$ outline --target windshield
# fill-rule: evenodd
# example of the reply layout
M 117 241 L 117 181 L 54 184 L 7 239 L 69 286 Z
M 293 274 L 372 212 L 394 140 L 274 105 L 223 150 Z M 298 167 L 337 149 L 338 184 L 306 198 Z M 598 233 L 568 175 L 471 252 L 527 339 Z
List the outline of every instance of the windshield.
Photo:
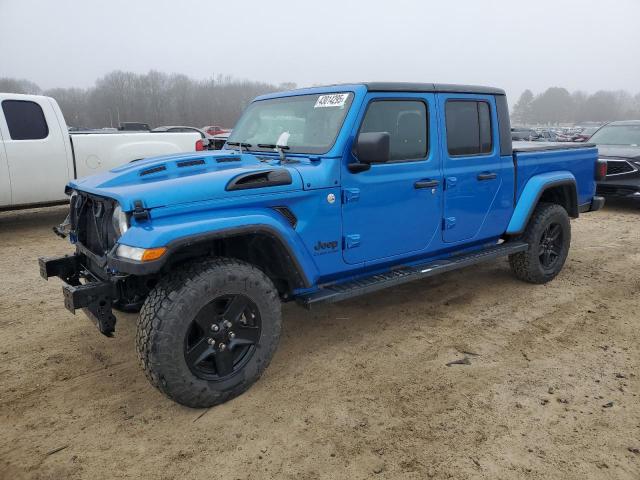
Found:
M 297 153 L 322 154 L 328 152 L 334 143 L 353 99 L 353 93 L 332 93 L 276 98 L 254 102 L 247 109 L 233 130 L 228 140 L 230 144 L 241 143 L 251 150 L 269 151 L 274 149 L 274 145 L 289 147 L 286 152 Z
M 589 142 L 601 145 L 625 145 L 636 146 L 640 145 L 640 125 L 609 125 L 611 126 L 606 126 L 597 131 L 589 140 Z

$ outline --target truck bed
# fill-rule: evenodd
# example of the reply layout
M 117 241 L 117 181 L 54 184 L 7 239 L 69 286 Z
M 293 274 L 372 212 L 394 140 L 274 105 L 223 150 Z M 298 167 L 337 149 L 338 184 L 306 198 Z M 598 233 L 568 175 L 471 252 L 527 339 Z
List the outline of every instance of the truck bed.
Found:
M 590 148 L 596 147 L 594 144 L 586 143 L 562 142 L 544 142 L 522 141 L 513 141 L 513 152 L 529 152 L 538 151 L 561 150 L 571 149 Z

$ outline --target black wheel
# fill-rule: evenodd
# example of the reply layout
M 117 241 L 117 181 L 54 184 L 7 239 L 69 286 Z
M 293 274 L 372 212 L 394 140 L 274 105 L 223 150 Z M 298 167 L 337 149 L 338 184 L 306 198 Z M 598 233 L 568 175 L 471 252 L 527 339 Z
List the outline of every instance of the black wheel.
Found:
M 280 300 L 272 282 L 264 273 L 252 265 L 231 259 L 218 258 L 184 266 L 159 282 L 146 299 L 139 316 L 136 343 L 139 359 L 151 383 L 173 400 L 190 407 L 208 407 L 222 403 L 242 393 L 256 381 L 270 362 L 279 341 L 281 326 Z
M 510 266 L 519 279 L 532 283 L 541 284 L 549 281 L 556 277 L 564 265 L 570 247 L 571 233 L 569 216 L 561 205 L 544 203 L 537 206 L 521 239 L 529 244 L 529 250 L 509 256 Z

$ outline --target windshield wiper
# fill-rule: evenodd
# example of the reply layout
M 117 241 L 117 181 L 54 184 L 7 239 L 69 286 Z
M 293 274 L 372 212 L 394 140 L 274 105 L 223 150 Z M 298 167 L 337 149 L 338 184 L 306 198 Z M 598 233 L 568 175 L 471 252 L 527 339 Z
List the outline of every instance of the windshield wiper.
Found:
M 285 145 L 267 144 L 257 144 L 257 147 L 262 148 L 270 148 L 277 149 L 288 150 L 291 148 L 290 147 Z
M 241 153 L 244 146 L 248 151 L 248 148 L 252 147 L 252 144 L 248 143 L 240 142 L 226 142 L 227 145 L 232 146 L 239 146 L 240 150 Z
M 285 150 L 289 150 L 290 148 L 291 147 L 285 145 L 267 144 L 258 144 L 257 147 L 262 148 L 271 148 L 275 149 L 279 152 L 280 160 L 281 163 L 286 163 L 287 161 L 285 153 Z

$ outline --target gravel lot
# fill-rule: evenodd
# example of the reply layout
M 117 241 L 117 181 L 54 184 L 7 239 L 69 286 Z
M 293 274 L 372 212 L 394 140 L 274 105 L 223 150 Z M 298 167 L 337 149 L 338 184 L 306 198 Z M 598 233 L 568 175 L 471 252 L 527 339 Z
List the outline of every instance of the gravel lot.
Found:
M 65 208 L 0 213 L 0 339 L 0 479 L 39 478 L 335 479 L 339 478 L 636 479 L 640 477 L 640 364 L 638 323 L 640 311 L 640 207 L 631 204 L 617 203 L 573 222 L 573 244 L 567 264 L 557 280 L 542 287 L 516 281 L 504 260 L 417 282 L 336 305 L 325 305 L 308 312 L 290 304 L 284 308 L 284 331 L 280 348 L 265 375 L 247 394 L 211 410 L 192 410 L 170 402 L 147 383 L 134 354 L 135 316 L 120 314 L 115 339 L 103 338 L 81 313 L 74 316 L 63 308 L 60 281 L 39 279 L 36 257 L 71 252 L 70 245 L 54 236 L 49 228 L 64 218 Z M 468 364 L 445 364 L 467 358 Z

